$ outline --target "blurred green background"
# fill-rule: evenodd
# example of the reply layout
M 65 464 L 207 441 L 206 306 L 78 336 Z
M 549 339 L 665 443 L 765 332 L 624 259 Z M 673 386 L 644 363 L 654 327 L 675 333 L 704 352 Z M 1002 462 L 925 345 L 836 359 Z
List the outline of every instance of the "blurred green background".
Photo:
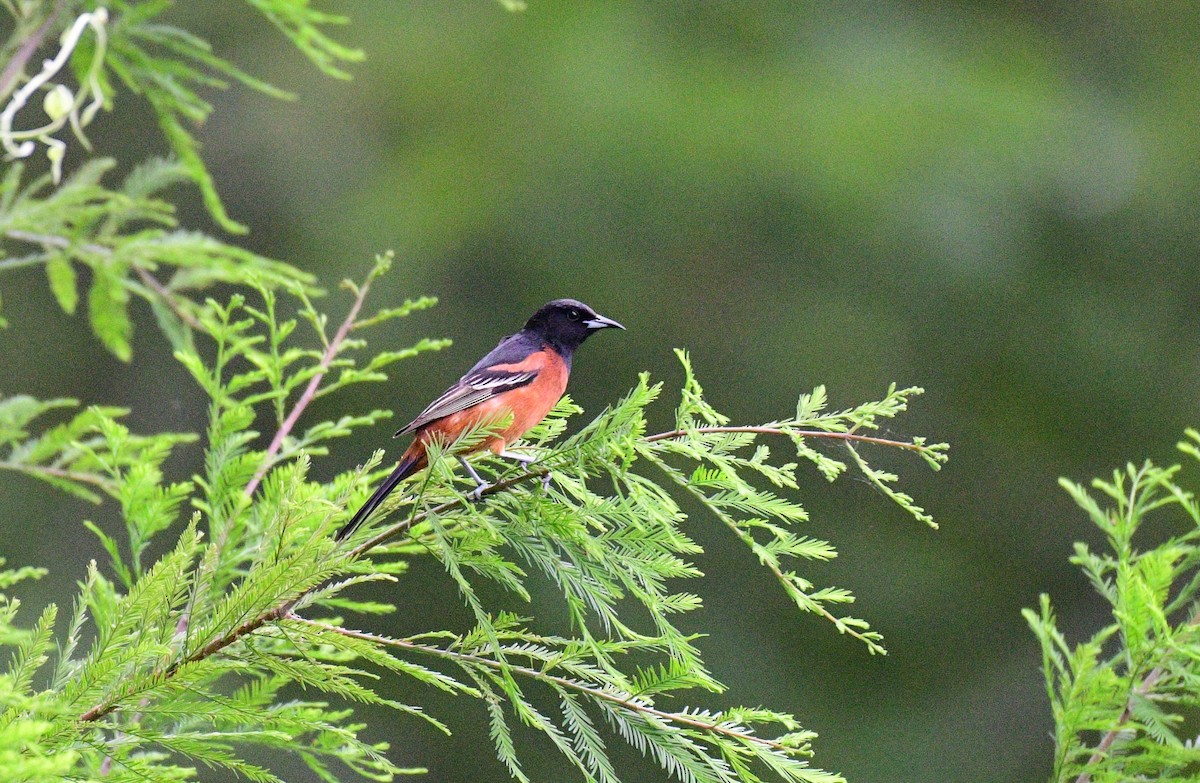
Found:
M 1190 2 L 567 3 L 535 0 L 519 15 L 483 0 L 425 3 L 361 0 L 319 4 L 352 19 L 339 38 L 368 52 L 349 83 L 321 78 L 267 23 L 233 1 L 180 3 L 173 16 L 248 70 L 300 95 L 296 103 L 275 102 L 243 89 L 213 96 L 218 110 L 199 135 L 231 214 L 251 227 L 248 246 L 316 273 L 326 285 L 364 272 L 376 251 L 395 249 L 400 264 L 383 282 L 375 304 L 431 292 L 442 305 L 372 337 L 376 348 L 400 347 L 424 335 L 454 337 L 455 347 L 408 364 L 394 381 L 332 400 L 313 417 L 391 406 L 404 421 L 548 298 L 577 296 L 630 328 L 589 342 L 577 360 L 571 393 L 591 412 L 620 395 L 643 369 L 675 387 L 681 377 L 670 349 L 687 347 L 714 404 L 743 423 L 788 415 L 798 393 L 824 383 L 838 408 L 880 395 L 892 381 L 929 390 L 891 434 L 951 441 L 952 461 L 939 475 L 893 454 L 875 453 L 943 526 L 925 530 L 860 481 L 829 486 L 808 470 L 801 495 L 813 513 L 812 534 L 832 539 L 842 556 L 811 575 L 857 592 L 856 612 L 884 634 L 891 654 L 873 658 L 821 621 L 794 611 L 750 557 L 702 516 L 691 527 L 705 546 L 704 610 L 695 617 L 711 667 L 732 691 L 707 703 L 764 704 L 791 711 L 819 734 L 817 764 L 860 781 L 1041 781 L 1049 771 L 1051 726 L 1036 647 L 1018 612 L 1048 590 L 1072 640 L 1104 621 L 1103 607 L 1067 561 L 1074 539 L 1097 540 L 1055 481 L 1061 475 L 1083 481 L 1132 459 L 1171 461 L 1183 427 L 1200 423 L 1200 277 L 1196 270 L 1200 169 L 1200 5 Z M 135 429 L 200 429 L 205 403 L 142 310 L 131 367 L 100 351 L 81 318 L 61 315 L 34 269 L 0 279 L 11 328 L 0 335 L 3 391 L 130 405 Z M 52 568 L 27 604 L 68 600 L 88 560 L 103 553 L 79 519 L 119 525 L 111 513 L 17 476 L 0 475 L 0 548 L 11 562 Z M 414 721 L 381 714 L 371 736 L 391 739 L 397 761 L 430 766 L 435 781 L 502 780 L 478 704 L 435 698 L 432 709 L 457 731 L 447 740 Z M 405 633 L 467 620 L 449 581 L 431 565 L 394 588 Z M 93 126 L 98 149 L 129 164 L 164 147 L 144 105 L 129 95 Z M 316 469 L 326 477 L 393 443 L 386 426 L 346 442 Z M 537 741 L 529 756 L 535 780 L 566 779 L 553 752 Z M 180 190 L 186 226 L 212 228 L 192 193 Z M 175 461 L 181 476 L 197 467 L 196 447 Z

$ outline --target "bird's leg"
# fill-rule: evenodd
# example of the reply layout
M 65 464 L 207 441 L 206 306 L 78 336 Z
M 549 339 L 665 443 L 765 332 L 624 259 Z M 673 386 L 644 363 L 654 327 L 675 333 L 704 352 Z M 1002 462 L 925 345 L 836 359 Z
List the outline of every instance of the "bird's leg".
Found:
M 483 492 L 492 485 L 482 479 L 469 463 L 463 456 L 459 455 L 457 459 L 465 470 L 476 483 L 476 488 L 469 493 L 476 501 L 481 500 Z
M 502 450 L 499 456 L 517 461 L 526 467 L 538 459 L 535 457 L 523 455 L 506 450 Z M 548 490 L 551 479 L 551 473 L 548 471 L 542 475 L 541 480 L 544 490 Z
M 499 455 L 501 457 L 514 460 L 526 466 L 536 461 L 536 457 L 524 455 L 514 452 L 506 450 L 502 450 Z

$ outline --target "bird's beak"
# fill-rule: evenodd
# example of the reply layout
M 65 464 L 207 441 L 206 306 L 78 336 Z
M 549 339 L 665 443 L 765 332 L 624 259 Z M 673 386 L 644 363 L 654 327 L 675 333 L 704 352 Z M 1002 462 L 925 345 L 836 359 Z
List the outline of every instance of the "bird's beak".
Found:
M 612 327 L 625 330 L 625 327 L 616 321 L 598 314 L 595 317 L 584 321 L 584 325 L 590 329 L 595 330 Z

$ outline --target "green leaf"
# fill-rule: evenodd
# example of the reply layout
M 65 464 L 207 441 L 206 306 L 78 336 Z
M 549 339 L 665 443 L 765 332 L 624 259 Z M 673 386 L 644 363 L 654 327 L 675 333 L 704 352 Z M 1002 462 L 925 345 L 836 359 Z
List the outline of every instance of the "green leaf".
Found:
M 51 289 L 61 308 L 68 314 L 74 314 L 77 305 L 78 297 L 76 275 L 69 259 L 62 255 L 56 255 L 47 262 L 46 270 Z
M 164 97 L 155 91 L 147 95 L 158 116 L 160 126 L 168 142 L 190 178 L 198 186 L 204 204 L 215 221 L 225 230 L 236 235 L 247 234 L 248 227 L 230 217 L 216 189 L 215 183 L 199 153 L 200 146 L 177 115 L 178 110 L 172 108 Z
M 12 443 L 26 437 L 28 425 L 36 418 L 52 410 L 63 408 L 71 408 L 78 405 L 78 401 L 70 398 L 60 398 L 43 401 L 28 395 L 16 395 L 8 397 L 0 397 L 0 442 Z
M 130 343 L 132 332 L 132 325 L 128 313 L 128 293 L 119 277 L 108 266 L 100 266 L 95 269 L 95 274 L 89 294 L 89 316 L 93 331 L 109 351 L 120 360 L 128 362 L 132 359 L 132 349 Z

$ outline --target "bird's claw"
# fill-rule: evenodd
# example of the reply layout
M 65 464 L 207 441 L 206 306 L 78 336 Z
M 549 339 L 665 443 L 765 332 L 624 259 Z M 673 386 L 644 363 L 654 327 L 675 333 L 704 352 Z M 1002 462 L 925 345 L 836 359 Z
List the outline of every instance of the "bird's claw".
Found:
M 548 471 L 542 475 L 541 480 L 542 487 L 544 491 L 549 491 L 550 485 L 552 478 L 552 473 Z
M 474 502 L 479 502 L 482 500 L 484 492 L 492 488 L 493 485 L 485 482 L 481 482 L 472 490 L 467 494 Z

